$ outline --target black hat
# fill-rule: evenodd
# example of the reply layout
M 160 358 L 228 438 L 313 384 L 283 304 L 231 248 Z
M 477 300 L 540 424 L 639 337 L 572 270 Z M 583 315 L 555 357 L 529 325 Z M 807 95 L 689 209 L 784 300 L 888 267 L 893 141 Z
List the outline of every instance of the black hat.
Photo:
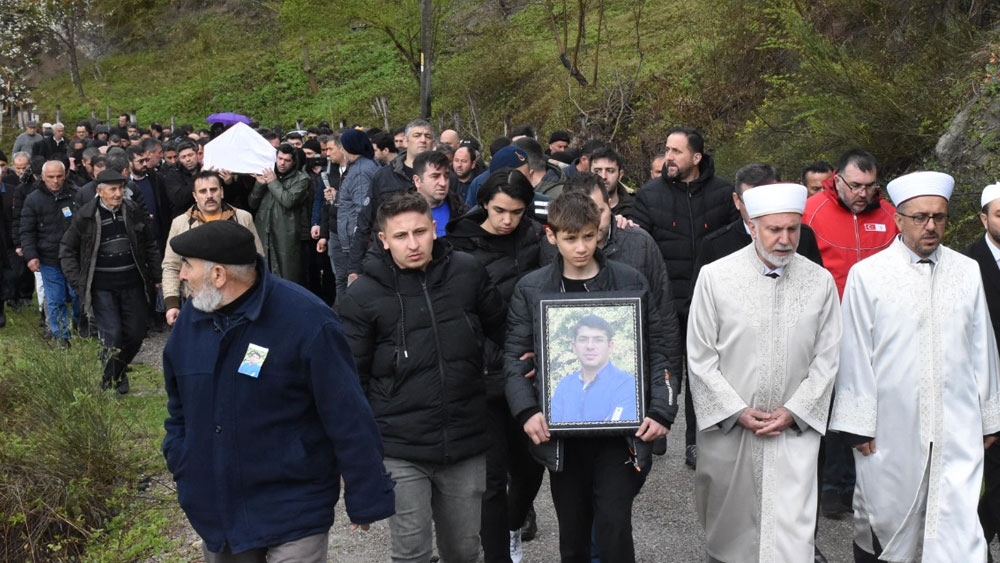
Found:
M 309 149 L 318 154 L 322 152 L 322 148 L 317 138 L 312 138 L 305 141 L 302 146 L 303 149 Z
M 95 180 L 96 185 L 107 184 L 124 184 L 126 181 L 122 174 L 109 169 L 102 170 L 96 177 Z
M 172 249 L 181 257 L 202 259 L 219 264 L 239 265 L 256 263 L 257 253 L 253 235 L 249 230 L 236 222 L 225 220 L 218 220 L 207 223 L 175 236 L 169 242 Z
M 571 142 L 571 136 L 569 132 L 564 130 L 558 130 L 553 132 L 552 132 L 549 138 L 549 145 L 558 141 L 568 142 L 567 143 Z
M 108 125 L 102 124 L 98 124 L 95 129 L 95 133 L 109 133 L 110 129 Z

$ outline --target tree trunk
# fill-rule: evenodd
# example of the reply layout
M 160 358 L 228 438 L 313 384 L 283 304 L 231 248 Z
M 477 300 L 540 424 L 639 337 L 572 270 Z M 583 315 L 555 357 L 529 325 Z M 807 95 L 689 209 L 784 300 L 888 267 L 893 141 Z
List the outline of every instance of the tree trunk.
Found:
M 425 119 L 430 119 L 432 110 L 431 69 L 433 54 L 432 6 L 431 0 L 421 0 L 421 56 L 420 99 L 421 116 Z
M 302 30 L 300 28 L 299 33 L 299 41 L 301 46 L 303 66 L 303 70 L 307 77 L 309 92 L 312 96 L 318 94 L 318 87 L 316 79 L 311 66 L 310 57 L 310 51 L 308 43 Z
M 76 49 L 74 40 L 68 48 L 70 64 L 71 80 L 76 89 L 78 95 L 81 99 L 85 96 L 80 75 Z

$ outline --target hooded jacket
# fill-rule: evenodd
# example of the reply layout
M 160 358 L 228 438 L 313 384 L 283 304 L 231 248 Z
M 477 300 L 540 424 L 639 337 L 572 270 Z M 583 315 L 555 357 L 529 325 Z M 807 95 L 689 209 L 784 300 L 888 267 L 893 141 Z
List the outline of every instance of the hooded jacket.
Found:
M 541 412 L 542 387 L 535 384 L 534 379 L 524 377 L 533 367 L 531 360 L 519 360 L 527 352 L 536 352 L 541 349 L 541 337 L 535 329 L 538 304 L 542 296 L 562 292 L 563 259 L 558 254 L 552 263 L 526 275 L 517 283 L 510 303 L 507 324 L 507 336 L 504 348 L 505 394 L 513 416 L 522 424 L 535 414 Z M 645 374 L 644 383 L 647 400 L 645 416 L 653 419 L 669 428 L 676 416 L 677 406 L 673 386 L 668 384 L 665 375 L 669 373 L 667 336 L 657 310 L 649 305 L 650 296 L 644 276 L 636 270 L 624 264 L 606 259 L 599 249 L 594 255 L 600 266 L 599 274 L 585 286 L 588 292 L 626 291 L 640 292 L 643 309 L 646 351 L 644 359 Z M 553 471 L 562 471 L 564 460 L 562 439 L 553 439 L 538 445 L 530 444 L 529 448 L 536 460 Z M 652 462 L 653 442 L 641 442 L 631 434 L 624 438 L 635 453 L 638 465 L 643 472 L 648 471 Z
M 842 299 L 849 269 L 856 263 L 888 247 L 898 232 L 894 219 L 895 210 L 894 206 L 876 194 L 871 204 L 861 213 L 855 214 L 843 205 L 832 182 L 825 183 L 824 189 L 807 200 L 801 223 L 812 228 L 825 268 L 833 275 L 839 294 Z
M 373 248 L 365 257 L 362 276 L 349 287 L 341 302 L 341 314 L 364 391 L 375 414 L 387 456 L 415 462 L 452 464 L 484 452 L 488 445 L 484 438 L 486 399 L 483 371 L 483 341 L 486 334 L 496 342 L 502 342 L 505 310 L 501 298 L 485 271 L 471 255 L 453 250 L 446 240 L 435 240 L 432 258 L 425 271 L 398 268 L 387 250 Z
M 514 231 L 506 235 L 493 235 L 480 227 L 487 217 L 487 211 L 478 207 L 447 224 L 447 240 L 458 250 L 469 253 L 483 266 L 506 304 L 510 301 L 516 282 L 526 273 L 536 270 L 541 264 L 542 247 L 549 246 L 542 224 L 525 215 Z M 502 349 L 487 339 L 484 350 L 487 381 L 487 392 L 489 397 L 502 397 L 504 386 Z
M 733 186 L 727 181 L 715 175 L 714 162 L 710 155 L 704 153 L 699 165 L 699 177 L 690 183 L 668 178 L 665 163 L 662 177 L 651 180 L 638 191 L 631 213 L 632 219 L 651 235 L 659 248 L 670 274 L 677 313 L 682 324 L 686 321 L 692 293 L 693 266 L 702 240 L 706 235 L 738 219 L 740 215 L 732 200 Z
M 249 197 L 249 203 L 252 209 L 256 209 L 255 224 L 269 269 L 279 277 L 296 282 L 301 280 L 301 237 L 303 232 L 308 233 L 312 198 L 311 181 L 306 173 L 294 168 L 285 174 L 277 174 L 275 179 L 267 183 L 256 183 Z

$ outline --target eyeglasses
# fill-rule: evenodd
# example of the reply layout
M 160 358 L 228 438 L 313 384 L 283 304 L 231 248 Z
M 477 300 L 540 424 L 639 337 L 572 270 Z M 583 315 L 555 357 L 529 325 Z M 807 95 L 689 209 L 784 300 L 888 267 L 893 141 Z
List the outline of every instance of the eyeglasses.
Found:
M 907 215 L 897 211 L 898 214 L 904 217 L 911 219 L 915 225 L 922 226 L 927 224 L 929 220 L 933 220 L 936 225 L 940 225 L 947 221 L 948 217 L 948 213 L 943 213 L 929 214 L 921 213 L 914 215 Z
M 851 192 L 870 191 L 877 191 L 881 185 L 876 181 L 871 183 L 865 184 L 849 182 L 841 175 L 837 174 L 837 178 L 843 182 Z

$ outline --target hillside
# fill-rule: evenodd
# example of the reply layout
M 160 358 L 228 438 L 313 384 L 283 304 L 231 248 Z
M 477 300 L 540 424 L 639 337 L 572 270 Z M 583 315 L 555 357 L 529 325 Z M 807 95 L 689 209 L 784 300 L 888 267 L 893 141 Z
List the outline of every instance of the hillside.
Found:
M 465 2 L 435 0 L 438 19 L 434 65 L 432 121 L 488 142 L 514 124 L 531 123 L 543 134 L 563 128 L 612 140 L 628 160 L 632 184 L 642 184 L 649 156 L 662 145 L 663 133 L 673 125 L 688 123 L 706 131 L 720 171 L 729 177 L 741 164 L 758 159 L 775 163 L 787 178 L 796 178 L 802 165 L 816 159 L 832 160 L 845 149 L 861 145 L 879 156 L 886 181 L 908 167 L 933 165 L 933 147 L 955 113 L 975 97 L 994 95 L 983 83 L 1000 14 L 977 0 L 860 2 L 853 0 L 777 0 L 739 1 L 507 0 Z M 419 53 L 419 1 L 399 0 L 378 3 L 350 0 L 197 3 L 148 0 L 134 13 L 113 12 L 115 24 L 104 22 L 110 41 L 95 73 L 93 59 L 80 62 L 84 99 L 77 96 L 67 73 L 41 82 L 35 90 L 38 111 L 51 119 L 59 103 L 65 120 L 135 109 L 141 122 L 199 123 L 213 111 L 241 111 L 263 124 L 328 121 L 384 126 L 383 117 L 375 113 L 376 99 L 384 97 L 392 127 L 418 115 L 418 83 L 406 57 Z M 959 178 L 965 189 L 982 189 L 978 175 Z

